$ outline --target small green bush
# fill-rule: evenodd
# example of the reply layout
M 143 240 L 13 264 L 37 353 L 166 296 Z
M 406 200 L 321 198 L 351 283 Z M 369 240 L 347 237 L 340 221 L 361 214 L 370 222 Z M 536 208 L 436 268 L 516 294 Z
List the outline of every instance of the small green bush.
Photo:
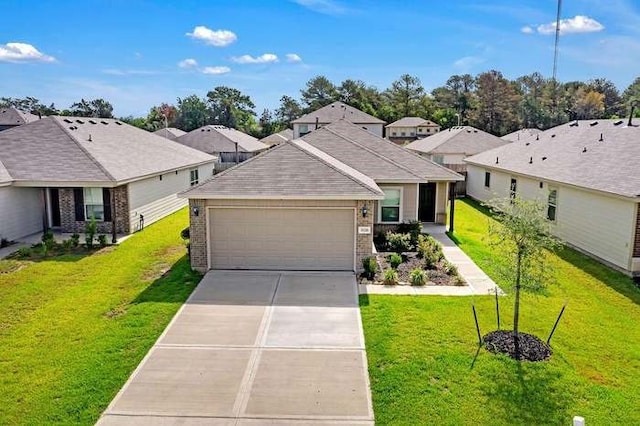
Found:
M 97 239 L 100 246 L 101 247 L 103 248 L 107 246 L 108 244 L 107 235 L 103 234 L 100 234 Z
M 94 244 L 95 237 L 97 230 L 97 222 L 95 216 L 91 216 L 90 220 L 85 224 L 85 242 L 88 249 L 92 249 Z
M 68 240 L 63 240 L 61 245 L 62 245 L 63 250 L 68 251 L 66 252 L 70 251 L 73 246 L 73 241 L 70 239 L 66 239 Z
M 454 276 L 458 276 L 459 274 L 457 267 L 453 264 L 447 260 L 445 260 L 441 263 L 443 264 L 443 269 L 446 273 L 447 275 Z
M 17 256 L 21 258 L 27 258 L 31 257 L 33 253 L 33 249 L 28 247 L 21 247 L 17 252 Z
M 397 231 L 399 233 L 406 233 L 410 235 L 410 239 L 411 245 L 415 247 L 417 245 L 418 239 L 422 232 L 422 223 L 418 221 L 414 220 L 415 221 L 404 222 L 399 225 Z
M 72 234 L 69 241 L 71 242 L 71 246 L 76 249 L 79 245 L 80 235 L 76 233 L 75 233 L 73 234 Z
M 373 240 L 376 247 L 381 251 L 386 251 L 388 242 L 387 239 L 387 234 L 383 231 L 378 231 L 374 237 Z
M 435 268 L 437 263 L 444 258 L 441 244 L 431 236 L 427 236 L 421 235 L 418 239 L 418 244 L 417 248 L 418 256 L 423 259 L 425 268 L 430 269 Z
M 373 279 L 376 273 L 378 268 L 377 261 L 374 255 L 369 257 L 366 257 L 362 259 L 362 263 L 364 271 L 364 275 L 369 279 Z
M 386 236 L 388 242 L 388 246 L 389 250 L 399 253 L 405 252 L 411 250 L 411 236 L 408 234 L 396 233 L 388 232 Z
M 386 285 L 394 285 L 398 284 L 398 274 L 396 270 L 392 269 L 389 269 L 384 272 L 383 277 L 383 284 Z
M 51 231 L 47 231 L 45 232 L 44 232 L 41 238 L 43 247 L 43 253 L 45 254 L 54 248 L 56 243 L 55 240 L 54 235 Z
M 426 284 L 427 280 L 427 275 L 425 271 L 419 268 L 415 268 L 415 269 L 411 271 L 409 279 L 411 285 L 418 286 L 423 286 Z
M 398 266 L 403 262 L 403 260 L 402 256 L 397 253 L 392 253 L 394 254 L 389 255 L 388 259 L 392 268 L 396 270 L 397 270 Z

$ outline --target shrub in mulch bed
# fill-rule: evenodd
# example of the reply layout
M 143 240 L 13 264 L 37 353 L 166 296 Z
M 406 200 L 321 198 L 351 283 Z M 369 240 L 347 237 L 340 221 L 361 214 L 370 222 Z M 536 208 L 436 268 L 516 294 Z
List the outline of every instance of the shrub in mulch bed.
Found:
M 534 335 L 518 332 L 519 340 L 519 344 L 520 360 L 533 361 L 542 361 L 548 359 L 552 353 L 551 347 Z M 515 359 L 514 331 L 497 330 L 486 334 L 482 339 L 487 350 L 493 353 L 500 353 L 505 354 Z

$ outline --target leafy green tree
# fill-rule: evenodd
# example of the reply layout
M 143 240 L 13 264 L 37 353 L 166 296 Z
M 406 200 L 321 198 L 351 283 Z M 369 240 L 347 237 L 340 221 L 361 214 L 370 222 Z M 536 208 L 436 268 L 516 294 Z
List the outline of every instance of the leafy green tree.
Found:
M 145 117 L 135 117 L 131 115 L 119 118 L 119 120 L 126 123 L 131 125 L 145 130 L 149 130 L 147 121 Z
M 302 116 L 302 108 L 299 102 L 287 95 L 283 95 L 280 101 L 280 105 L 276 112 L 276 119 L 286 127 L 290 127 L 292 121 Z
M 286 125 L 274 118 L 274 117 L 269 109 L 264 109 L 259 119 L 258 124 L 258 132 L 254 136 L 261 138 L 265 137 L 278 132 L 286 128 Z
M 174 106 L 166 103 L 163 103 L 158 106 L 152 107 L 146 118 L 146 126 L 147 130 L 152 131 L 167 127 L 176 127 L 178 119 L 179 113 L 178 109 Z
M 187 132 L 188 132 L 203 126 L 209 123 L 210 115 L 210 111 L 206 102 L 196 95 L 195 94 L 186 97 L 186 98 L 177 98 L 177 106 L 178 114 L 176 122 L 177 122 L 177 127 Z
M 457 125 L 458 121 L 458 113 L 454 109 L 448 108 L 437 108 L 432 115 L 432 120 L 441 126 L 442 130 L 450 128 Z
M 334 84 L 324 76 L 317 76 L 307 81 L 305 88 L 301 92 L 302 101 L 306 106 L 305 111 L 310 112 L 330 104 L 338 100 L 339 96 L 338 90 Z
M 107 101 L 103 99 L 86 100 L 83 98 L 78 102 L 72 104 L 70 108 L 72 115 L 80 117 L 107 118 L 113 118 L 113 106 Z
M 581 87 L 574 93 L 573 110 L 576 119 L 585 119 L 600 118 L 604 117 L 605 111 L 605 95 L 594 90 L 591 90 L 587 87 Z
M 255 113 L 254 111 L 255 105 L 249 96 L 243 94 L 237 89 L 224 86 L 219 86 L 207 93 L 207 98 L 211 114 L 211 121 L 216 124 L 224 125 L 230 128 L 235 128 L 246 132 L 250 131 L 252 127 L 255 127 Z
M 515 112 L 517 109 L 519 98 L 515 84 L 506 79 L 499 71 L 492 70 L 479 74 L 476 79 L 476 94 L 478 101 L 478 106 L 473 115 L 471 121 L 473 125 L 493 134 L 498 135 L 506 134 L 517 129 L 519 126 Z
M 392 83 L 390 88 L 385 91 L 385 95 L 392 107 L 396 112 L 398 118 L 409 116 L 419 116 L 422 109 L 421 103 L 425 95 L 425 91 L 418 77 L 412 76 L 408 74 L 402 74 L 400 78 Z
M 557 240 L 551 235 L 550 222 L 547 218 L 547 214 L 545 205 L 536 200 L 525 200 L 517 197 L 492 200 L 488 205 L 495 214 L 496 221 L 490 225 L 491 244 L 504 261 L 498 271 L 508 283 L 512 283 L 514 291 L 514 311 L 513 324 L 516 359 L 519 359 L 519 339 L 520 297 L 521 291 L 541 292 L 550 282 L 553 278 L 553 272 L 549 263 L 549 252 L 555 249 L 558 245 Z
M 364 81 L 348 79 L 343 81 L 338 88 L 339 100 L 351 106 L 369 114 L 379 117 L 378 115 L 380 108 L 384 102 L 380 93 L 374 86 L 368 86 Z
M 37 98 L 31 97 L 20 98 L 2 97 L 0 100 L 0 107 L 13 107 L 23 112 L 35 114 L 39 114 L 43 116 L 53 115 L 57 115 L 60 113 L 53 102 L 48 106 L 41 103 Z
M 590 90 L 600 93 L 604 96 L 604 118 L 615 118 L 625 114 L 625 110 L 623 101 L 619 91 L 613 82 L 605 78 L 595 78 L 587 82 L 587 85 Z
M 622 97 L 625 104 L 626 109 L 625 110 L 628 116 L 630 107 L 633 102 L 640 102 L 640 77 L 638 77 L 624 90 Z M 634 115 L 636 117 L 640 117 L 640 108 L 636 107 Z

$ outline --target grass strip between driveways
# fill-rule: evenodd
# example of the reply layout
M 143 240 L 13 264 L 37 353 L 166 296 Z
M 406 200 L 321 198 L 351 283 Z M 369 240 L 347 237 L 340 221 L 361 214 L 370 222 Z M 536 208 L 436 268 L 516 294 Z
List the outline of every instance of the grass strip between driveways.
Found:
M 521 309 L 521 330 L 546 339 L 564 302 L 569 304 L 551 344 L 554 352 L 550 361 L 537 363 L 518 363 L 504 356 L 493 355 L 478 347 L 471 307 L 475 302 L 483 335 L 496 328 L 494 297 L 360 296 L 376 424 L 537 424 L 570 424 L 574 415 L 584 416 L 588 425 L 640 424 L 640 292 L 629 278 L 571 249 L 562 249 L 552 260 L 557 282 L 548 288 L 547 295 L 523 295 Z M 486 272 L 504 288 L 508 288 L 496 275 L 496 266 L 502 260 L 493 256 L 486 242 L 489 217 L 483 209 L 473 202 L 458 200 L 456 204 L 456 238 L 460 246 Z M 501 298 L 501 316 L 503 328 L 512 329 L 513 297 Z
M 109 247 L 89 256 L 67 255 L 36 262 L 23 262 L 20 269 L 0 276 L 0 424 L 41 424 L 54 423 L 93 424 L 147 352 L 200 279 L 199 275 L 191 271 L 180 232 L 188 223 L 187 210 L 183 209 L 137 233 L 117 247 Z

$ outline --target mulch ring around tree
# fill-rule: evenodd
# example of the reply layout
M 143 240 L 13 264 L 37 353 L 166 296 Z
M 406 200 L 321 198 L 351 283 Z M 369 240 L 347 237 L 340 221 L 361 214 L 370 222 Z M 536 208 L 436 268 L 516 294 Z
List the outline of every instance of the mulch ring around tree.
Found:
M 526 333 L 518 332 L 519 340 L 519 344 L 520 360 L 533 361 L 542 361 L 550 358 L 552 352 L 550 347 L 536 336 Z M 515 359 L 514 331 L 497 330 L 486 334 L 483 338 L 483 342 L 487 350 L 493 353 L 500 353 L 505 354 Z

